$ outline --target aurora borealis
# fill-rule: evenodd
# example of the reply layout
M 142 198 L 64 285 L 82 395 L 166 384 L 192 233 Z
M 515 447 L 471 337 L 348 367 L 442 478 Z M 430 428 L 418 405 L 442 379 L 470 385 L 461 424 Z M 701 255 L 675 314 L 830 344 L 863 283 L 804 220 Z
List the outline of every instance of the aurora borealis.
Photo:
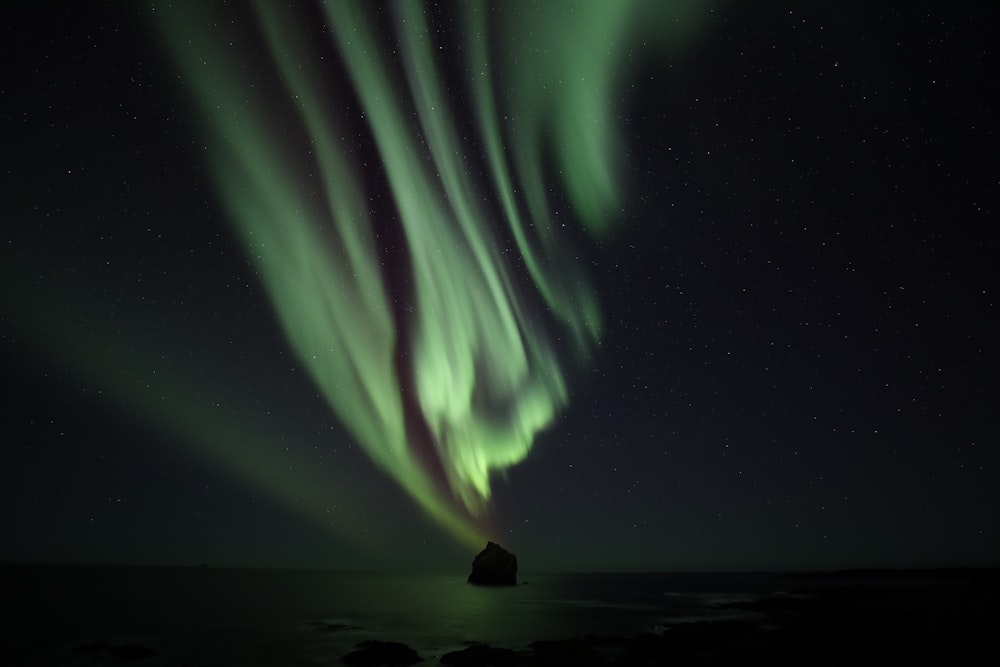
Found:
M 434 37 L 420 2 L 392 3 L 379 18 L 393 25 L 395 39 L 378 39 L 371 5 L 349 1 L 323 5 L 330 45 L 303 40 L 305 17 L 263 1 L 247 26 L 197 31 L 202 7 L 153 11 L 200 103 L 214 179 L 251 259 L 255 262 L 293 349 L 341 420 L 377 464 L 394 477 L 423 508 L 471 547 L 484 539 L 452 500 L 477 515 L 490 496 L 490 478 L 525 458 L 538 431 L 550 425 L 567 400 L 567 371 L 559 353 L 584 355 L 600 337 L 600 309 L 583 266 L 568 253 L 573 238 L 555 224 L 548 187 L 562 187 L 577 217 L 594 232 L 611 223 L 618 206 L 620 147 L 612 104 L 615 89 L 628 80 L 621 55 L 650 17 L 635 3 L 548 4 L 488 21 L 485 3 L 469 3 L 455 10 L 466 42 L 449 46 L 469 55 L 468 81 L 448 82 L 452 88 L 468 87 L 475 111 L 476 141 L 461 141 L 455 117 L 465 111 L 450 98 L 434 55 Z M 386 276 L 386 253 L 376 241 L 378 225 L 365 202 L 373 196 L 340 135 L 350 95 L 371 134 L 392 200 L 386 211 L 402 229 L 405 265 Z M 258 32 L 266 43 L 276 77 L 245 69 L 237 36 L 252 43 Z M 338 90 L 318 64 L 329 47 L 341 57 L 354 93 Z M 555 324 L 549 327 L 517 274 L 522 263 Z M 591 43 L 587 58 L 562 49 L 537 63 L 545 44 Z M 574 344 L 557 351 L 550 328 L 567 328 Z M 473 177 L 480 151 L 487 156 L 489 179 Z M 491 48 L 530 33 L 533 39 L 514 48 Z M 503 251 L 501 234 L 515 239 L 517 253 Z M 415 424 L 407 422 L 407 400 L 420 409 Z M 548 175 L 542 160 L 550 152 L 558 167 Z M 675 20 L 680 8 L 659 8 L 656 13 Z M 221 14 L 214 25 L 233 25 L 236 19 Z M 300 133 L 280 130 L 297 122 Z M 440 468 L 447 485 L 434 479 Z
M 983 59 L 978 25 L 956 9 L 911 7 L 883 14 L 860 2 L 828 7 L 722 1 L 309 2 L 163 2 L 13 9 L 3 42 L 9 75 L 0 303 L 6 403 L 2 489 L 9 527 L 5 559 L 221 563 L 360 568 L 388 567 L 377 555 L 413 547 L 426 567 L 497 540 L 529 562 L 554 569 L 583 552 L 588 569 L 764 568 L 984 562 L 998 549 L 991 379 L 995 374 L 994 185 L 988 175 L 988 85 L 974 78 Z

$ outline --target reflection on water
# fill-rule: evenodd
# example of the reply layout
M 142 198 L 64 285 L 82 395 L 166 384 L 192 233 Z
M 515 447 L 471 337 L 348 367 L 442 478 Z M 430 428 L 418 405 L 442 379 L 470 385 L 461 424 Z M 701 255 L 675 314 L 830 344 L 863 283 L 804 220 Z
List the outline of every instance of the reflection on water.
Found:
M 467 585 L 464 574 L 356 574 L 307 571 L 232 570 L 207 568 L 144 568 L 84 566 L 7 566 L 2 569 L 10 610 L 16 610 L 6 624 L 19 650 L 38 664 L 73 664 L 74 648 L 97 642 L 145 646 L 157 651 L 143 665 L 239 661 L 243 664 L 312 664 L 338 658 L 364 638 L 403 641 L 430 658 L 477 641 L 518 648 L 533 640 L 599 634 L 634 634 L 684 620 L 722 615 L 711 607 L 718 602 L 778 588 L 775 578 L 763 575 L 524 575 L 524 583 L 514 587 L 486 588 Z M 85 656 L 78 664 L 95 664 L 92 656 Z

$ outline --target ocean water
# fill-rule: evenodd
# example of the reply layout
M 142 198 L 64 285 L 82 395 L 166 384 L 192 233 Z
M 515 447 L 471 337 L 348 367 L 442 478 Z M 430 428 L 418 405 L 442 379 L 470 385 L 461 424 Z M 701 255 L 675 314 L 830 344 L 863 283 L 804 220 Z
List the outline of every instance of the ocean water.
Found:
M 718 604 L 801 586 L 803 582 L 765 574 L 521 574 L 515 587 L 485 588 L 467 585 L 464 573 L 416 574 L 364 574 L 315 571 L 148 567 L 3 565 L 4 649 L 22 665 L 84 665 L 121 664 L 120 647 L 135 646 L 150 650 L 141 665 L 314 665 L 334 663 L 359 642 L 372 638 L 406 643 L 433 665 L 442 654 L 477 642 L 519 649 L 534 640 L 579 637 L 587 634 L 632 635 L 686 621 L 730 618 L 744 612 L 720 609 Z

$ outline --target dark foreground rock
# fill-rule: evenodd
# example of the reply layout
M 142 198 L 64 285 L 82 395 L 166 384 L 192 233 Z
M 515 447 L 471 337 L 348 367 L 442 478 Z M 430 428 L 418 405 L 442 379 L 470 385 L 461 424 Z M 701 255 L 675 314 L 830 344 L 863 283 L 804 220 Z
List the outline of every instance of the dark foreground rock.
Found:
M 472 571 L 468 578 L 468 583 L 491 586 L 504 585 L 516 585 L 517 563 L 516 556 L 504 549 L 499 545 L 493 542 L 488 542 L 485 549 L 476 556 L 472 565 Z
M 157 655 L 156 651 L 145 646 L 129 644 L 119 645 L 102 642 L 95 642 L 77 647 L 73 652 L 78 656 L 84 656 L 95 661 L 108 661 L 116 663 L 124 663 L 142 660 Z
M 442 656 L 441 664 L 507 667 L 636 667 L 670 665 L 691 665 L 729 667 L 736 664 L 766 664 L 772 667 L 811 665 L 864 667 L 870 665 L 977 665 L 1000 664 L 1000 642 L 996 630 L 1000 625 L 1000 579 L 989 572 L 968 574 L 927 576 L 919 583 L 862 582 L 856 585 L 803 589 L 790 594 L 776 594 L 751 601 L 727 603 L 716 608 L 719 612 L 739 612 L 713 620 L 677 622 L 665 630 L 626 637 L 588 635 L 578 638 L 534 642 L 519 650 L 478 645 Z
M 454 665 L 460 667 L 514 667 L 528 664 L 528 657 L 511 649 L 494 647 L 486 645 L 474 645 L 464 649 L 448 653 L 442 656 L 440 660 L 441 664 Z
M 345 664 L 371 667 L 383 666 L 411 665 L 422 661 L 421 657 L 411 648 L 405 644 L 397 642 L 387 642 L 373 640 L 360 643 L 356 650 L 346 655 L 341 659 Z

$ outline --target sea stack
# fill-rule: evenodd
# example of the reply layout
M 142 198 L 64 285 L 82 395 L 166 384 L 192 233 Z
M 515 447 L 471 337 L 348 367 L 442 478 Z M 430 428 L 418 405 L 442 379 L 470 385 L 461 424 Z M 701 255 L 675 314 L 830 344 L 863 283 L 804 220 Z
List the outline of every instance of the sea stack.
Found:
M 517 563 L 516 556 L 504 549 L 499 545 L 493 542 L 488 542 L 485 549 L 476 556 L 472 565 L 472 571 L 468 578 L 468 583 L 491 586 L 516 585 Z

